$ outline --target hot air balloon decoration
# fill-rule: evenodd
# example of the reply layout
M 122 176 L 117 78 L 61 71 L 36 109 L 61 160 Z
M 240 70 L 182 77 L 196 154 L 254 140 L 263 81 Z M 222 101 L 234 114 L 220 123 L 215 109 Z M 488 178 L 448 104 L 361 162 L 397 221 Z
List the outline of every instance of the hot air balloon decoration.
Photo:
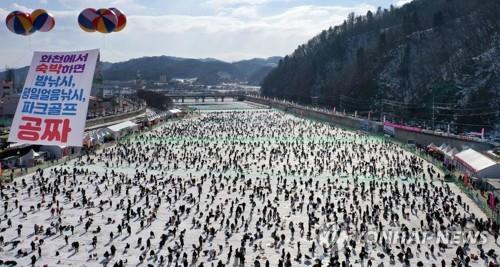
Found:
M 87 32 L 98 32 L 102 33 L 107 34 L 114 32 L 118 32 L 124 29 L 126 25 L 127 21 L 126 15 L 122 11 L 117 8 L 102 8 L 98 9 L 88 8 L 83 10 L 80 14 L 78 18 L 78 23 L 81 29 Z
M 32 34 L 32 33 L 37 30 L 33 27 L 33 25 L 30 14 L 25 12 L 17 11 L 12 11 L 6 18 L 6 24 L 8 29 L 12 32 L 19 35 L 24 35 L 26 36 Z
M 96 30 L 101 33 L 112 33 L 115 29 L 117 25 L 117 17 L 115 13 L 109 9 L 103 8 L 96 10 L 97 17 L 94 19 L 93 23 Z
M 110 8 L 110 10 L 114 12 L 117 18 L 117 24 L 115 29 L 114 32 L 119 32 L 125 28 L 127 21 L 127 19 L 124 13 L 120 10 L 116 8 Z
M 88 9 L 85 9 L 79 14 L 78 19 L 78 23 L 81 29 L 86 32 L 95 32 L 96 30 L 93 21 L 98 17 L 97 12 L 95 9 L 91 8 L 86 8 Z
M 44 32 L 48 32 L 52 30 L 54 28 L 55 24 L 55 20 L 53 16 L 45 10 L 41 9 L 37 9 L 32 12 L 31 15 L 32 24 L 36 31 Z

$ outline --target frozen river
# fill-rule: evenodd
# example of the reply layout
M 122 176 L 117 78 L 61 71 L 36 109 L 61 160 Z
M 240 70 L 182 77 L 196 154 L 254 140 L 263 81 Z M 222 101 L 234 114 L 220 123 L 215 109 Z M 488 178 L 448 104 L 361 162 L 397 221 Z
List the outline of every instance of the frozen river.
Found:
M 449 266 L 467 263 L 471 266 L 486 266 L 490 262 L 496 262 L 496 254 L 487 252 L 498 249 L 485 216 L 478 207 L 452 184 L 443 183 L 440 171 L 425 161 L 380 138 L 362 135 L 242 102 L 228 102 L 183 120 L 170 122 L 150 132 L 131 137 L 122 144 L 42 172 L 17 179 L 15 184 L 3 186 L 0 210 L 1 248 L 0 259 L 14 261 L 22 266 L 85 266 L 170 266 L 200 266 L 343 266 L 433 266 Z

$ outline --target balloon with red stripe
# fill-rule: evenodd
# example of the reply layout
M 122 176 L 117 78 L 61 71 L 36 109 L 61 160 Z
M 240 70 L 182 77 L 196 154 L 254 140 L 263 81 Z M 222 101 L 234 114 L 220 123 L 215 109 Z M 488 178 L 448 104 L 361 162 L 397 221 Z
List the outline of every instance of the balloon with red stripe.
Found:
M 34 10 L 31 14 L 31 18 L 33 23 L 33 27 L 38 31 L 43 32 L 48 32 L 54 28 L 55 24 L 55 20 L 53 16 L 45 10 L 41 9 L 36 9 L 38 10 Z
M 114 31 L 117 26 L 117 22 L 118 20 L 116 15 L 112 10 L 104 8 L 102 8 L 97 10 L 97 17 L 93 22 L 95 28 L 98 32 L 105 33 L 110 33 Z
M 19 11 L 12 11 L 6 18 L 6 25 L 9 30 L 15 34 L 24 35 L 26 36 L 31 34 L 36 31 L 35 30 L 32 23 L 29 12 L 27 13 Z
M 78 23 L 81 29 L 86 32 L 95 32 L 96 30 L 95 26 L 93 22 L 98 16 L 97 12 L 95 9 L 91 8 L 86 8 L 88 9 L 85 9 L 79 14 L 78 19 Z
M 110 8 L 110 10 L 114 12 L 117 18 L 117 23 L 114 32 L 119 32 L 125 28 L 127 21 L 126 15 L 120 10 L 116 8 Z

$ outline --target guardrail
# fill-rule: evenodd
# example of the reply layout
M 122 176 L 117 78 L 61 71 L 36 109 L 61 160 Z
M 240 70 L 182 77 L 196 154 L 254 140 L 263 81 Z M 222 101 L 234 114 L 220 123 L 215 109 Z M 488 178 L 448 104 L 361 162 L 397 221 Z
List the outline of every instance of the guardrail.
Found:
M 246 95 L 246 100 L 269 105 L 273 107 L 281 107 L 285 109 L 289 109 L 293 108 L 307 112 L 319 114 L 333 118 L 340 119 L 345 122 L 349 121 L 351 125 L 344 125 L 350 127 L 356 124 L 361 125 L 361 122 L 366 121 L 378 127 L 382 132 L 383 126 L 383 122 L 378 121 L 359 116 L 353 116 L 341 112 L 325 109 L 302 105 L 296 103 L 280 100 L 272 99 L 254 95 Z M 472 144 L 476 144 L 481 147 L 491 147 L 495 145 L 486 140 L 465 136 L 438 132 L 430 130 L 422 129 L 418 134 L 430 136 L 434 138 L 441 138 L 449 140 L 455 140 Z M 407 132 L 409 132 L 406 129 L 398 129 Z M 338 124 L 343 124 L 339 122 Z

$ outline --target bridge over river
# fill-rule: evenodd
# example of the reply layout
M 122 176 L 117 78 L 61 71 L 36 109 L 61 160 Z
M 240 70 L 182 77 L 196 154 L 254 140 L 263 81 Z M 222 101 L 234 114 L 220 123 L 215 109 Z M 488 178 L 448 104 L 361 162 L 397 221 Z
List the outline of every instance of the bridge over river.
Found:
M 201 102 L 205 102 L 205 100 L 209 98 L 214 99 L 214 101 L 219 101 L 223 102 L 227 99 L 233 99 L 236 101 L 241 101 L 245 100 L 246 93 L 242 92 L 232 92 L 234 91 L 226 92 L 202 91 L 198 92 L 171 92 L 165 93 L 165 95 L 172 98 L 175 102 L 180 102 L 184 103 L 186 99 L 193 99 L 197 102 L 201 100 Z

